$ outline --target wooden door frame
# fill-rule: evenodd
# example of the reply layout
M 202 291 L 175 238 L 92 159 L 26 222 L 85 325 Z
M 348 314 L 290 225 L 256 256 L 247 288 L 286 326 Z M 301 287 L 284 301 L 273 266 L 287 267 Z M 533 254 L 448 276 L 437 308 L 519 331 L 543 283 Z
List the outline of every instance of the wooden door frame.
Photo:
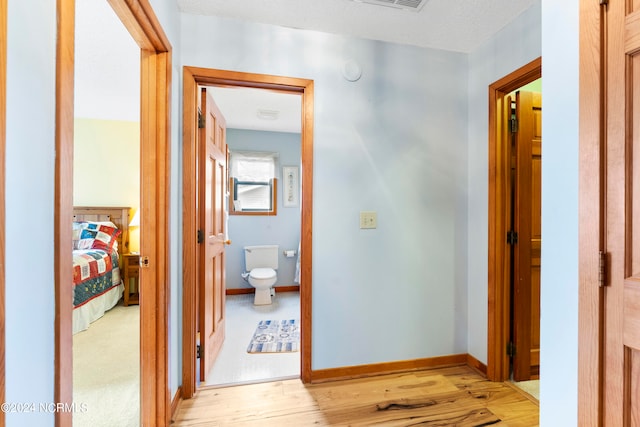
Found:
M 140 331 L 140 413 L 144 424 L 162 426 L 170 424 L 170 404 L 168 380 L 169 243 L 168 222 L 169 197 L 171 46 L 148 0 L 107 0 L 141 49 L 141 87 L 140 150 L 146 154 L 141 157 L 141 254 L 150 258 L 150 268 L 141 268 Z M 69 403 L 73 400 L 72 322 L 72 284 L 71 223 L 73 200 L 74 73 L 75 0 L 57 0 L 56 93 L 56 114 L 55 145 L 57 154 L 55 162 L 55 203 L 54 226 L 55 321 L 54 402 Z M 55 412 L 55 426 L 71 426 L 72 412 Z
M 314 84 L 313 80 L 184 66 L 183 71 L 183 344 L 182 361 L 183 365 L 182 386 L 182 398 L 191 398 L 196 392 L 196 317 L 197 313 L 196 288 L 197 270 L 196 266 L 197 238 L 196 198 L 197 190 L 196 167 L 197 155 L 195 143 L 197 130 L 198 86 L 217 85 L 258 88 L 300 94 L 302 98 L 302 171 L 301 186 L 302 190 L 301 211 L 301 272 L 300 295 L 301 323 L 301 379 L 304 383 L 311 381 L 311 337 L 312 327 L 311 307 L 312 285 L 312 212 L 313 152 L 313 122 Z
M 5 395 L 5 286 L 5 240 L 4 240 L 6 224 L 5 219 L 5 156 L 6 134 L 6 79 L 7 57 L 7 0 L 0 0 L 0 113 L 0 155 L 0 231 L 1 229 L 0 238 L 0 342 L 3 343 L 0 353 L 0 402 L 6 402 Z M 5 416 L 3 411 L 0 411 L 0 426 L 5 426 Z
M 604 106 L 606 64 L 603 57 L 606 53 L 601 44 L 604 40 L 602 36 L 603 27 L 601 23 L 602 7 L 598 2 L 580 2 L 579 29 L 579 211 L 578 260 L 579 275 L 578 334 L 578 425 L 601 425 L 603 413 L 603 358 L 601 353 L 603 344 L 603 321 L 604 305 L 603 288 L 598 285 L 599 273 L 599 253 L 604 247 L 603 207 L 604 185 L 603 169 L 606 156 L 604 154 L 605 111 Z
M 506 126 L 501 117 L 502 103 L 507 94 L 541 77 L 542 73 L 542 59 L 539 57 L 495 82 L 489 86 L 489 116 L 488 215 L 488 318 L 487 379 L 494 381 L 503 381 L 509 378 L 509 359 L 506 354 L 506 348 L 509 338 L 510 316 L 509 246 L 506 241 L 507 232 L 510 228 L 510 207 L 507 202 L 510 198 L 510 161 L 507 155 L 509 142 L 501 130 Z

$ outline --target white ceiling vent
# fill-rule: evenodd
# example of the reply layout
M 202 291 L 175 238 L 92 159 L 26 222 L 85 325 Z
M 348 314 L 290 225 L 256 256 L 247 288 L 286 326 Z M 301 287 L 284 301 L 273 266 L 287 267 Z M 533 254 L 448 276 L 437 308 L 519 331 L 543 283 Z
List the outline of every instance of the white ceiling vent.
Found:
M 277 120 L 279 116 L 279 112 L 278 110 L 274 110 L 264 109 L 259 108 L 256 114 L 258 118 L 265 120 Z
M 401 9 L 416 11 L 420 10 L 428 0 L 353 0 L 357 2 L 370 4 L 375 5 L 390 7 Z

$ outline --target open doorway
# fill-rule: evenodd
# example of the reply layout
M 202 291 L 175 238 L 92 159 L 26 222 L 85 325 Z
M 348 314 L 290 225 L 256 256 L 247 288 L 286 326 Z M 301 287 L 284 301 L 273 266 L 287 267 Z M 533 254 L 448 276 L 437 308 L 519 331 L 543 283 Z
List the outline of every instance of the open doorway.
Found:
M 140 150 L 145 153 L 140 162 L 140 175 L 146 178 L 140 182 L 141 237 L 140 249 L 143 262 L 140 269 L 140 373 L 140 419 L 155 425 L 166 425 L 169 419 L 170 405 L 168 393 L 168 283 L 168 237 L 169 124 L 171 65 L 171 46 L 148 2 L 136 0 L 108 0 L 111 6 L 130 34 L 134 34 L 139 48 L 141 85 L 140 96 Z M 54 233 L 55 239 L 55 370 L 54 401 L 71 404 L 73 397 L 72 311 L 73 300 L 72 252 L 73 180 L 74 91 L 74 76 L 75 0 L 62 0 L 57 3 L 56 120 L 55 209 Z M 55 413 L 56 425 L 72 425 L 72 413 L 63 411 Z
M 209 371 L 199 376 L 202 386 L 225 386 L 300 377 L 300 353 L 295 339 L 299 336 L 300 303 L 298 262 L 301 224 L 299 173 L 301 162 L 301 95 L 264 89 L 237 87 L 208 86 L 204 88 L 224 116 L 226 141 L 229 155 L 227 165 L 228 172 L 226 209 L 225 288 L 225 340 Z M 268 295 L 252 286 L 246 265 L 246 256 L 256 252 L 247 248 L 256 247 L 276 253 L 274 268 L 275 279 Z M 288 335 L 279 334 L 284 345 L 270 345 L 272 334 L 260 334 L 256 339 L 262 346 L 248 349 L 259 325 L 269 324 L 286 324 Z M 295 180 L 286 180 L 288 174 Z
M 511 222 L 507 240 L 510 247 L 510 331 L 508 349 L 508 355 L 511 362 L 510 379 L 516 385 L 539 400 L 540 338 L 540 291 L 541 247 L 542 242 L 541 223 L 542 119 L 542 105 L 541 78 L 511 92 L 507 97 L 508 112 L 510 116 L 507 127 L 509 132 L 511 168 Z
M 531 96 L 531 87 L 523 87 L 541 79 L 541 59 L 539 58 L 490 85 L 489 100 L 489 285 L 488 353 L 487 376 L 494 381 L 510 380 L 515 372 L 519 380 L 537 380 L 539 376 L 539 284 L 541 235 L 539 230 L 540 216 L 541 113 L 540 94 Z M 518 123 L 518 119 L 527 112 L 532 112 L 534 116 L 528 124 Z M 519 106 L 526 99 L 526 106 Z
M 299 95 L 301 102 L 301 119 L 302 125 L 300 135 L 301 146 L 300 165 L 300 198 L 299 202 L 300 220 L 299 238 L 300 244 L 300 355 L 299 370 L 302 381 L 309 382 L 311 373 L 311 263 L 312 183 L 313 152 L 312 147 L 313 123 L 313 84 L 310 80 L 207 69 L 184 67 L 184 106 L 183 137 L 185 141 L 196 141 L 198 130 L 198 111 L 201 107 L 202 88 L 214 86 L 241 87 L 268 90 Z M 209 235 L 204 222 L 198 220 L 197 194 L 200 187 L 198 183 L 198 159 L 203 157 L 198 154 L 194 143 L 185 143 L 183 154 L 183 191 L 184 195 L 183 218 L 183 245 L 185 262 L 183 270 L 183 296 L 185 317 L 183 323 L 183 398 L 191 398 L 195 392 L 197 381 L 201 373 L 197 373 L 198 366 L 208 366 L 201 359 L 197 363 L 197 353 L 205 357 L 211 357 L 206 341 L 208 334 L 197 336 L 199 317 L 222 319 L 226 314 L 204 312 L 200 310 L 198 259 L 199 255 L 198 236 L 201 223 L 205 225 L 204 240 Z M 209 113 L 202 108 L 203 116 L 209 118 Z M 204 122 L 205 129 L 210 125 Z M 212 160 L 214 170 L 216 162 Z M 215 245 L 215 236 L 211 240 Z M 198 351 L 199 346 L 205 350 Z M 209 266 L 213 263 L 206 261 Z
M 75 41 L 73 195 L 74 271 L 89 267 L 90 273 L 74 279 L 73 340 L 73 401 L 87 404 L 87 410 L 73 413 L 74 426 L 135 425 L 140 424 L 140 313 L 137 298 L 129 298 L 132 288 L 139 289 L 139 227 L 133 221 L 140 208 L 140 49 L 108 3 L 103 0 L 76 1 Z M 103 245 L 99 239 L 89 246 L 83 242 L 89 242 L 93 230 L 118 233 L 115 244 Z M 91 292 L 78 292 L 79 288 L 91 289 Z

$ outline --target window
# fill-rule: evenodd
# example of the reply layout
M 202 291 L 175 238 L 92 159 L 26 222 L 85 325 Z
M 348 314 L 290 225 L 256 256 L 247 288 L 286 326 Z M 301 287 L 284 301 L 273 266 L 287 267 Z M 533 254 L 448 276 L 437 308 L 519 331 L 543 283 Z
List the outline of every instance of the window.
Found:
M 277 182 L 276 175 L 278 153 L 231 151 L 230 156 L 230 200 L 229 213 L 233 215 L 276 215 L 277 211 Z

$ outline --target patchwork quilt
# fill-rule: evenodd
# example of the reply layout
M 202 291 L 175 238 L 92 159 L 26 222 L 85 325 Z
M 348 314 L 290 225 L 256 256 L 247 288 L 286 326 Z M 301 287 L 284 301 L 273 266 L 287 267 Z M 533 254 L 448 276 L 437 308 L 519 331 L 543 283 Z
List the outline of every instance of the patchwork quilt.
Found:
M 79 307 L 96 297 L 100 296 L 114 287 L 119 285 L 121 280 L 119 272 L 118 259 L 118 254 L 116 251 L 108 252 L 104 250 L 96 249 L 89 249 L 85 250 L 73 250 L 73 275 L 74 297 L 74 307 Z

